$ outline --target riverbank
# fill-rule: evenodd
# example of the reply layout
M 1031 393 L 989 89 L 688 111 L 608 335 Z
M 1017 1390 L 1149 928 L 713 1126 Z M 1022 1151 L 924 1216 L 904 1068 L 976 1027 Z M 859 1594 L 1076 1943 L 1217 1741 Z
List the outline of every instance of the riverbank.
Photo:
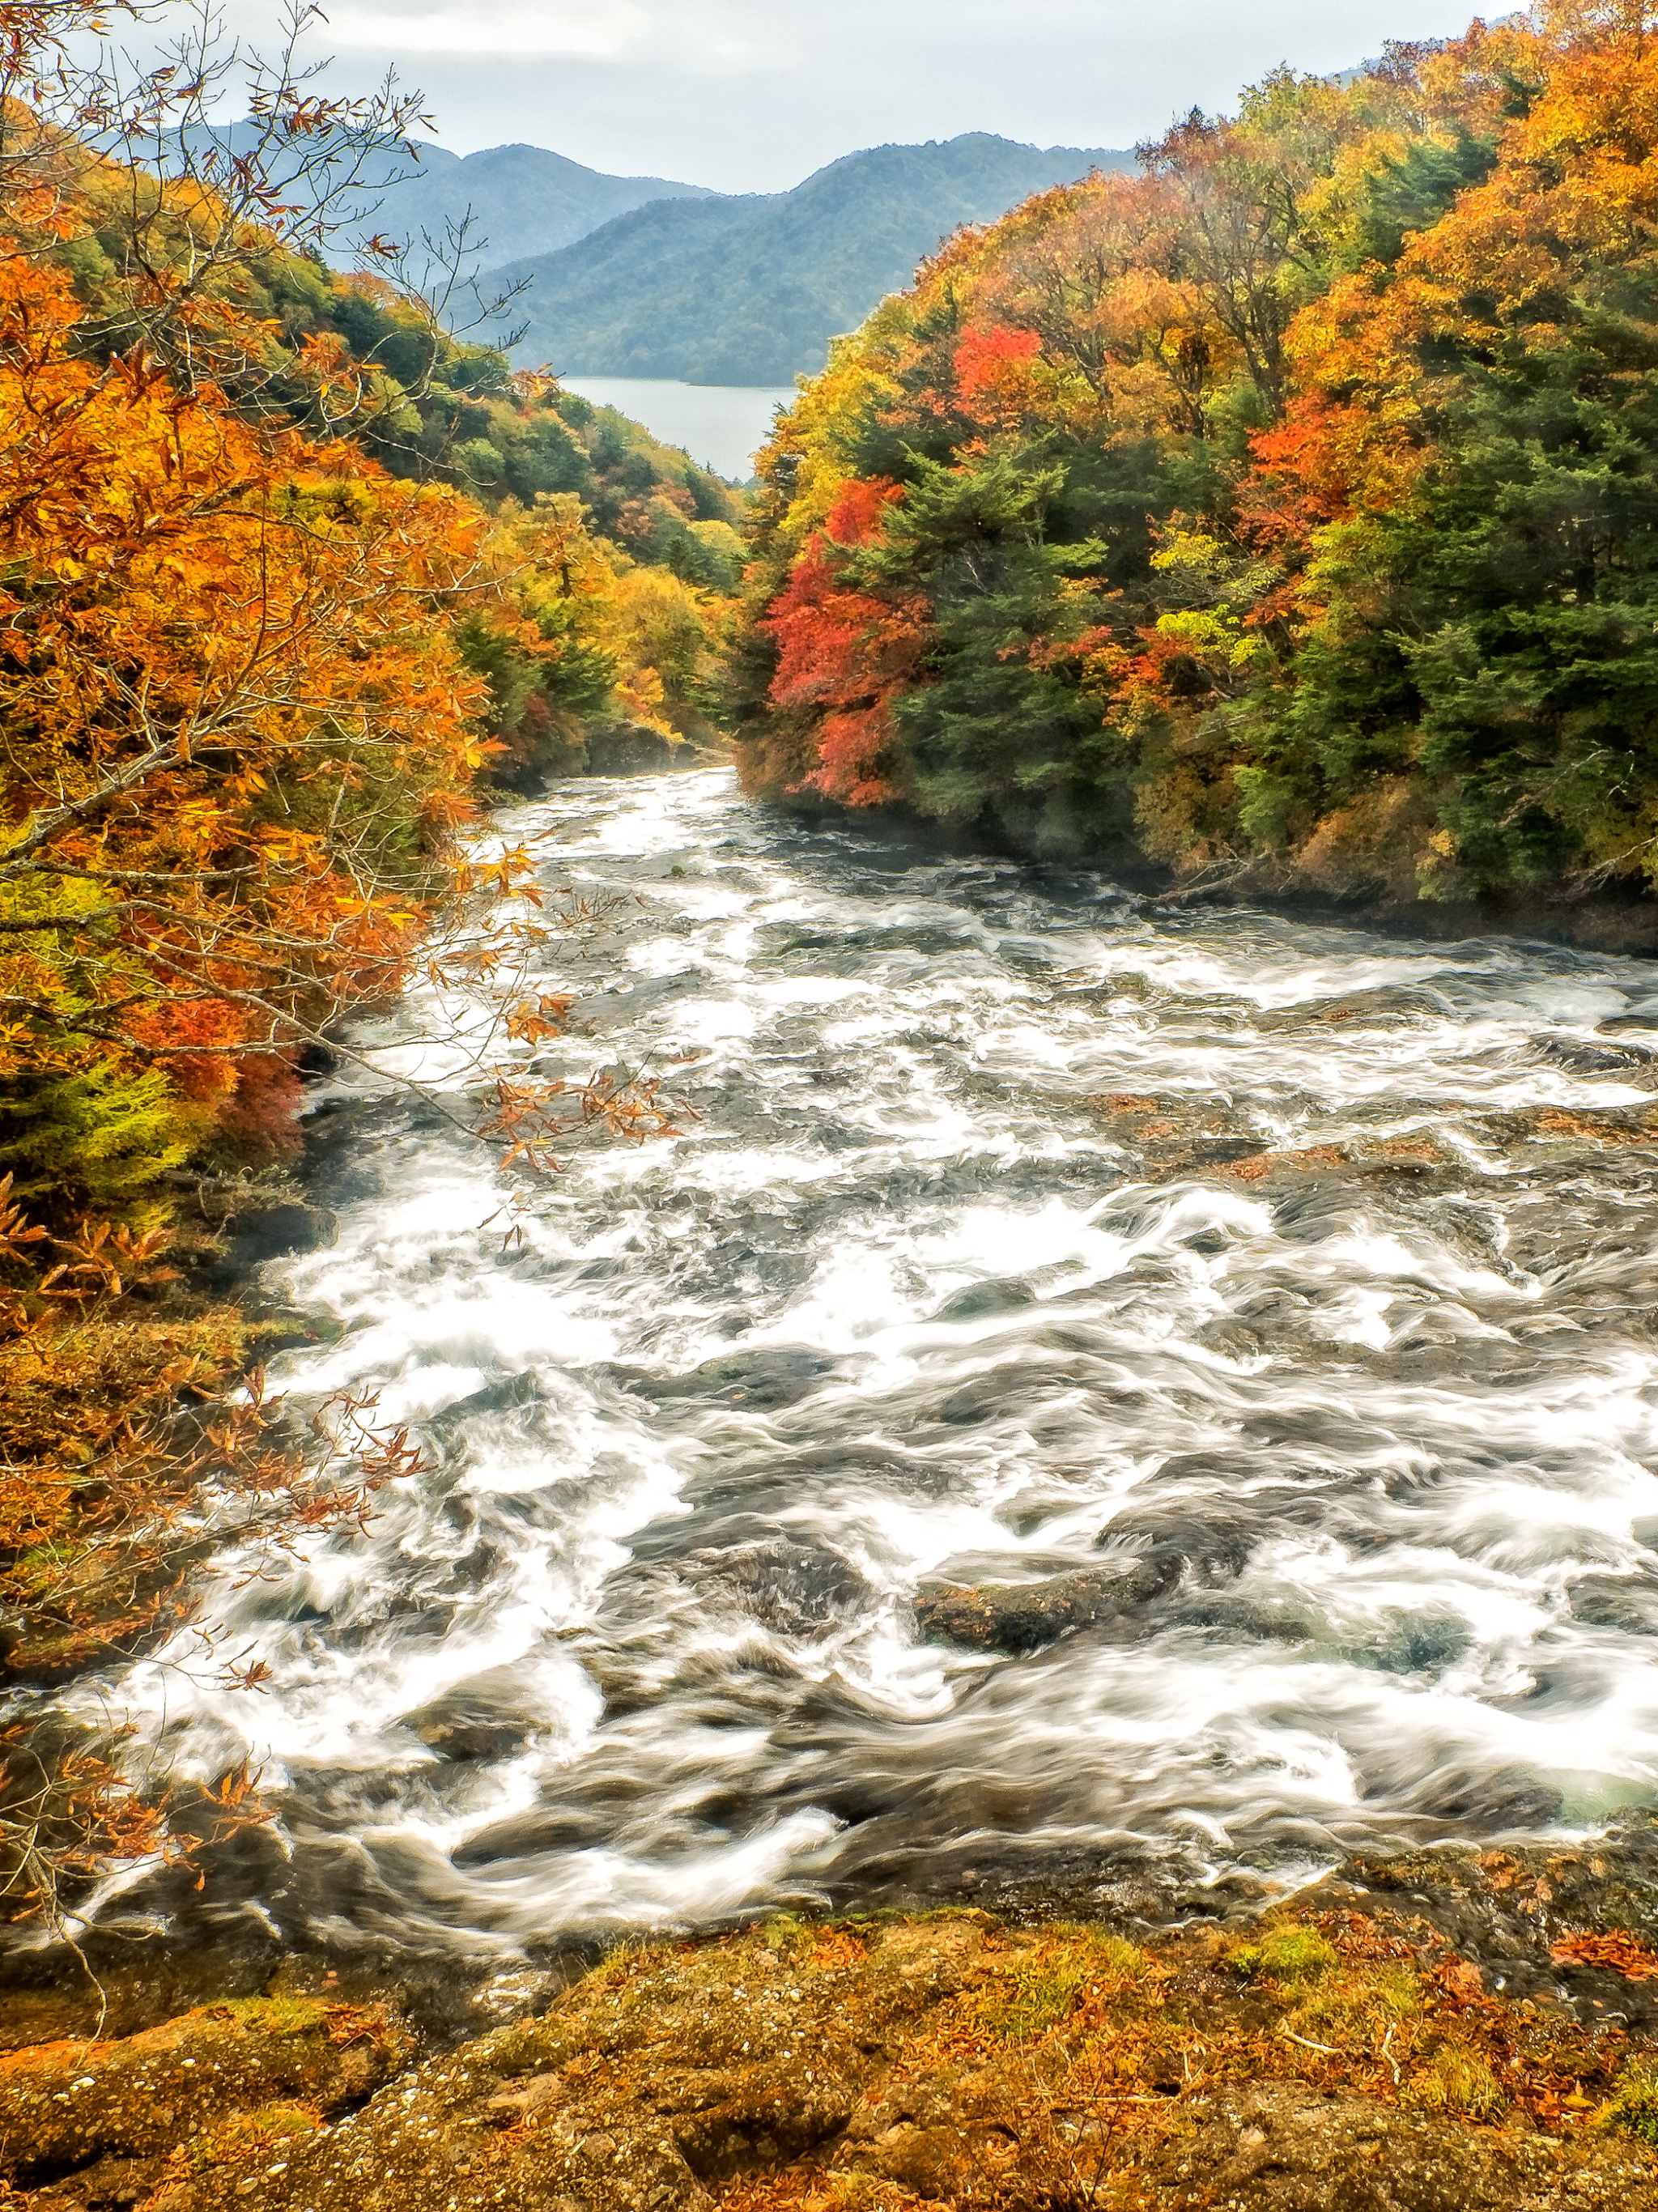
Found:
M 1270 861 L 1214 866 L 1184 876 L 1172 871 L 1127 868 L 1125 878 L 1161 908 L 1257 908 L 1290 919 L 1371 930 L 1390 937 L 1449 944 L 1480 938 L 1508 938 L 1644 957 L 1658 957 L 1658 900 L 1646 886 L 1627 883 L 1581 896 L 1516 892 L 1500 899 L 1425 900 L 1410 884 L 1392 885 L 1358 871 L 1345 883 L 1336 871 L 1322 876 Z
M 176 1205 L 165 1237 L 146 1259 L 129 1267 L 112 1247 L 102 1284 L 0 1335 L 0 1452 L 10 1482 L 0 1583 L 0 1656 L 8 1691 L 47 1687 L 94 1667 L 131 1660 L 162 1619 L 178 1579 L 201 1549 L 191 1505 L 203 1425 L 252 1370 L 280 1350 L 316 1340 L 305 1318 L 261 1295 L 256 1273 L 266 1261 L 312 1249 L 332 1239 L 334 1215 L 312 1202 L 301 1176 L 282 1169 L 245 1176 L 175 1174 Z M 189 1529 L 166 1526 L 168 1499 Z
M 519 2015 L 485 2033 L 439 2039 L 412 2024 L 395 1987 L 368 1990 L 351 1970 L 286 1966 L 262 1995 L 220 2002 L 115 2040 L 57 2039 L 0 2058 L 0 2155 L 15 2204 L 34 2212 L 95 2212 L 140 2203 L 158 2212 L 358 2212 L 393 2201 L 405 2212 L 492 2207 L 902 2212 L 916 2204 L 1134 2212 L 1602 2212 L 1658 2200 L 1658 2017 L 1650 1831 L 1588 1850 L 1438 1853 L 1345 1869 L 1263 1919 L 1237 1907 L 1166 1930 L 1048 1919 L 1011 1921 L 977 1909 L 823 1920 L 780 1915 L 729 1935 L 623 1946 L 561 1990 L 524 1978 Z M 1641 1932 L 1604 1920 L 1615 1899 Z
M 1373 931 L 1387 936 L 1448 945 L 1484 937 L 1508 938 L 1646 957 L 1658 957 L 1658 895 L 1647 884 L 1627 878 L 1574 895 L 1543 889 L 1484 899 L 1422 898 L 1407 871 L 1392 880 L 1357 861 L 1349 868 L 1308 868 L 1273 857 L 1231 858 L 1188 871 L 1153 861 L 1127 837 L 1096 841 L 1019 836 L 1005 820 L 980 822 L 970 828 L 937 821 L 901 804 L 852 808 L 798 789 L 784 793 L 768 789 L 759 801 L 812 829 L 876 836 L 959 861 L 1011 861 L 1047 874 L 1097 873 L 1155 912 L 1255 909 L 1291 921 Z M 739 769 L 753 775 L 754 762 L 739 741 L 736 748 Z

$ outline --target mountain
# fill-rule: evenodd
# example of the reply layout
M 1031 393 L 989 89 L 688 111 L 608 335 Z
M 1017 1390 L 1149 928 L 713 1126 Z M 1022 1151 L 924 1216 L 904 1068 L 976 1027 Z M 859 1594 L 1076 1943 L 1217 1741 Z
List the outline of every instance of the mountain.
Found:
M 361 189 L 345 197 L 355 220 L 345 222 L 328 244 L 327 255 L 337 265 L 351 266 L 361 243 L 377 234 L 413 241 L 416 276 L 426 260 L 419 245 L 423 232 L 441 245 L 447 226 L 471 215 L 468 234 L 472 266 L 483 257 L 493 264 L 566 246 L 613 219 L 647 203 L 720 196 L 704 187 L 654 177 L 621 177 L 592 170 L 554 151 L 523 144 L 505 145 L 461 156 L 439 145 L 421 146 L 417 164 L 401 153 L 369 156 L 362 166 Z M 244 120 L 222 128 L 195 129 L 176 141 L 199 167 L 216 155 L 246 156 L 259 148 L 262 135 L 257 125 Z M 278 165 L 276 182 L 303 205 L 311 196 L 306 180 Z M 339 143 L 343 167 L 355 158 L 343 138 Z M 301 152 L 307 159 L 319 150 L 316 141 L 307 141 Z
M 829 337 L 856 327 L 885 294 L 909 284 L 918 264 L 959 226 L 994 221 L 1033 192 L 1102 170 L 1130 168 L 1133 157 L 1121 150 L 1030 147 L 981 132 L 944 142 L 884 146 L 842 157 L 780 195 L 660 198 L 610 220 L 577 241 L 492 269 L 486 287 L 530 277 L 533 281 L 513 313 L 530 324 L 517 357 L 571 374 L 671 378 L 701 383 L 777 385 L 823 367 Z
M 471 210 L 474 234 L 488 241 L 484 250 L 492 264 L 561 249 L 647 203 L 720 197 L 704 187 L 651 177 L 621 177 L 598 172 L 549 149 L 513 143 L 459 157 L 441 147 L 422 148 L 419 174 L 387 190 L 374 226 L 402 234 L 441 235 L 446 223 L 459 221 Z

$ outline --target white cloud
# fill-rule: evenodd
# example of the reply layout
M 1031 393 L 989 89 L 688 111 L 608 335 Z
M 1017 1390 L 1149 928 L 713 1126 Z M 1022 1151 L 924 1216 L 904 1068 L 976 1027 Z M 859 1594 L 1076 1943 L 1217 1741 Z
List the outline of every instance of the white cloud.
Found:
M 1191 106 L 1226 106 L 1241 87 L 1283 60 L 1309 70 L 1334 70 L 1377 52 L 1383 40 L 1448 34 L 1462 28 L 1478 0 L 333 0 L 318 31 L 312 51 L 337 52 L 340 89 L 365 88 L 387 63 L 427 94 L 443 143 L 459 152 L 516 141 L 550 147 L 603 170 L 672 177 L 733 191 L 783 189 L 836 155 L 877 143 L 942 137 L 975 129 L 1047 144 L 1121 148 L 1159 131 Z M 267 44 L 280 0 L 222 0 L 236 29 Z
M 342 52 L 369 51 L 396 55 L 648 62 L 695 70 L 783 67 L 793 58 L 799 18 L 813 10 L 796 5 L 787 11 L 748 0 L 441 0 L 429 7 L 376 4 L 376 0 L 347 0 L 327 11 L 325 37 Z
M 347 4 L 328 9 L 325 35 L 339 49 L 366 48 L 410 55 L 451 54 L 616 58 L 637 47 L 650 36 L 651 19 L 633 0 L 610 0 L 602 9 L 587 0 L 542 0 L 532 9 L 510 3 L 510 0 L 468 0 L 468 3 L 415 9 Z

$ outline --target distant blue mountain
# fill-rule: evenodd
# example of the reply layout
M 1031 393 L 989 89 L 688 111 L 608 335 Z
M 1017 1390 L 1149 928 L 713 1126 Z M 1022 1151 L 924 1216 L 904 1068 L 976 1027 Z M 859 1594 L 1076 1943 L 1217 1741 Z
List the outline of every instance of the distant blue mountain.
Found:
M 976 132 L 944 142 L 878 147 L 836 160 L 788 192 L 766 196 L 659 195 L 570 242 L 542 249 L 491 270 L 486 289 L 507 281 L 531 280 L 512 313 L 529 325 L 516 357 L 569 374 L 670 378 L 704 383 L 775 385 L 822 368 L 830 337 L 857 326 L 886 293 L 908 285 L 918 264 L 959 226 L 992 222 L 1032 193 L 1101 169 L 1131 168 L 1133 155 L 1114 149 L 1037 148 Z
M 445 226 L 471 211 L 476 234 L 488 240 L 486 253 L 492 264 L 566 247 L 606 223 L 647 203 L 719 198 L 704 187 L 651 177 L 621 177 L 598 172 L 549 149 L 513 143 L 459 157 L 442 147 L 422 147 L 418 175 L 390 189 L 375 222 L 379 228 L 403 234 L 442 234 Z
M 505 145 L 461 156 L 436 144 L 423 144 L 416 161 L 404 152 L 376 154 L 364 160 L 361 183 L 340 212 L 356 218 L 343 222 L 326 246 L 329 259 L 350 266 L 361 244 L 375 234 L 411 241 L 413 270 L 417 276 L 426 259 L 420 244 L 422 233 L 442 243 L 449 226 L 471 216 L 467 240 L 474 253 L 496 264 L 564 247 L 619 216 L 646 204 L 681 198 L 720 198 L 707 188 L 654 177 L 620 177 L 595 171 L 551 150 L 523 144 Z M 217 146 L 234 155 L 247 153 L 259 135 L 252 124 L 242 121 L 222 129 L 193 131 L 187 142 L 198 163 Z M 279 150 L 271 182 L 306 204 L 307 185 L 284 173 Z M 347 141 L 338 140 L 343 166 L 351 159 Z M 307 155 L 319 150 L 313 141 L 301 150 Z

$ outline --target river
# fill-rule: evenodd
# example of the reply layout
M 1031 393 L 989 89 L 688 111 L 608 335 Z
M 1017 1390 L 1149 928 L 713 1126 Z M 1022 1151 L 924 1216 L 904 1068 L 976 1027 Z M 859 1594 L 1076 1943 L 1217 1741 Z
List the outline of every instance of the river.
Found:
M 489 1949 L 594 1929 L 707 1923 L 767 1901 L 1112 1896 L 1294 1885 L 1357 1847 L 1578 1831 L 1658 1795 L 1658 1423 L 1653 1148 L 1631 1141 L 1658 1086 L 1658 974 L 1641 961 L 1497 939 L 1439 945 L 1260 914 L 1157 908 L 1080 869 L 950 857 L 755 809 L 716 771 L 567 785 L 501 819 L 554 885 L 630 901 L 545 954 L 542 983 L 592 993 L 560 1066 L 650 1060 L 701 1117 L 657 1144 L 580 1148 L 510 1216 L 490 1158 L 416 1105 L 335 1093 L 319 1122 L 322 1191 L 341 1211 L 338 1244 L 271 1271 L 334 1340 L 285 1357 L 272 1378 L 301 1404 L 343 1386 L 378 1389 L 380 1417 L 414 1425 L 427 1466 L 384 1492 L 367 1534 L 316 1541 L 278 1577 L 239 1588 L 233 1559 L 210 1603 L 267 1686 L 226 1689 L 174 1649 L 119 1686 L 148 1761 L 210 1777 L 246 1754 L 281 1813 L 285 1856 L 246 1905 L 284 1929 Z M 1021 1656 L 927 1639 L 914 1607 L 929 1588 L 1026 1583 L 1089 1570 L 1122 1577 L 1119 1610 Z M 458 1081 L 465 1000 L 422 985 L 380 1036 L 431 1081 Z

